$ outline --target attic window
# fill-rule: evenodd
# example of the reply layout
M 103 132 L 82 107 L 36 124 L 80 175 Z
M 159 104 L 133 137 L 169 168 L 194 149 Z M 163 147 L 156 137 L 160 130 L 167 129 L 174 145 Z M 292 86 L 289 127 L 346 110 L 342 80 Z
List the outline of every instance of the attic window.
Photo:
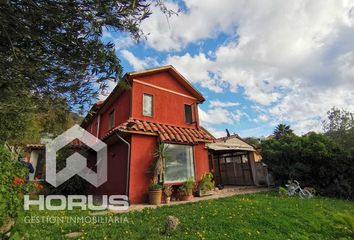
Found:
M 153 113 L 153 96 L 148 94 L 143 94 L 143 116 L 147 116 L 152 117 Z
M 185 121 L 187 124 L 191 124 L 192 122 L 192 106 L 190 105 L 185 104 L 184 106 L 185 114 Z

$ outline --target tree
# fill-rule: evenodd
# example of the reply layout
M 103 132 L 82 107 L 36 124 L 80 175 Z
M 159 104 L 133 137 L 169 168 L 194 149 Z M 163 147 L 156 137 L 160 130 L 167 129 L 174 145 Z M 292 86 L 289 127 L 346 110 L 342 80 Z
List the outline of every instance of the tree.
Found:
M 256 148 L 259 148 L 261 140 L 261 139 L 254 137 L 247 137 L 243 139 L 248 143 L 252 145 Z
M 48 95 L 66 98 L 70 103 L 77 104 L 91 103 L 92 96 L 97 96 L 97 90 L 107 88 L 107 80 L 117 81 L 121 77 L 122 68 L 118 59 L 115 54 L 114 44 L 110 43 L 103 43 L 101 37 L 105 28 L 117 31 L 128 31 L 134 39 L 139 39 L 142 33 L 139 27 L 140 22 L 150 15 L 149 3 L 140 0 L 130 1 L 126 0 L 116 1 L 64 1 L 28 1 L 6 1 L 0 5 L 0 69 L 2 73 L 0 77 L 1 90 L 14 86 L 30 90 L 37 94 Z
M 118 81 L 121 77 L 123 71 L 119 60 L 116 55 L 113 43 L 103 43 L 102 38 L 103 30 L 124 31 L 130 33 L 134 40 L 138 40 L 144 35 L 139 27 L 141 22 L 151 14 L 149 1 L 141 0 L 120 0 L 98 1 L 67 0 L 57 1 L 53 0 L 25 1 L 12 0 L 0 2 L 0 97 L 1 95 L 0 110 L 2 128 L 0 134 L 0 141 L 20 139 L 22 138 L 32 116 L 40 105 L 44 97 L 54 102 L 64 102 L 73 109 L 83 109 L 94 102 L 100 91 L 106 89 L 108 81 Z M 164 12 L 169 13 L 167 9 L 160 7 Z M 161 0 L 156 2 L 162 6 Z
M 273 133 L 274 133 L 276 139 L 279 139 L 285 136 L 285 135 L 292 134 L 293 132 L 293 131 L 290 127 L 289 125 L 283 124 L 279 124 L 275 129 Z
M 0 126 L 0 143 L 6 141 L 10 144 L 16 146 L 20 146 L 29 143 L 38 143 L 43 135 L 48 133 L 54 137 L 60 134 L 72 126 L 81 122 L 82 118 L 77 114 L 71 111 L 67 103 L 64 101 L 55 100 L 44 97 L 41 98 L 40 104 L 33 102 L 37 101 L 32 99 L 23 94 L 22 98 L 13 98 L 12 101 L 7 104 L 5 108 L 0 109 L 0 122 L 3 122 Z
M 269 169 L 273 174 L 277 184 L 283 186 L 289 180 L 298 180 L 301 185 L 315 188 L 319 193 L 323 195 L 354 199 L 354 167 L 353 162 L 354 158 L 354 154 L 346 151 L 328 137 L 321 134 L 312 133 L 300 137 L 293 134 L 288 134 L 278 140 L 274 139 L 267 140 L 262 142 L 261 147 L 262 161 L 266 163 Z
M 341 110 L 337 108 L 333 107 L 332 109 L 327 112 L 327 119 L 321 122 L 326 135 L 333 139 L 335 142 L 342 146 L 346 149 L 354 148 L 354 113 L 348 111 L 343 109 Z

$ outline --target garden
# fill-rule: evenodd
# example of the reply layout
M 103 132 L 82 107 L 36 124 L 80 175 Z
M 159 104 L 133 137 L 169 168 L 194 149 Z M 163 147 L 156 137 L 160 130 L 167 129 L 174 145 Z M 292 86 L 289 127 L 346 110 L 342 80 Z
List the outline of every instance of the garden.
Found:
M 354 235 L 354 203 L 350 201 L 319 197 L 308 199 L 302 199 L 298 197 L 280 197 L 277 192 L 271 192 L 236 196 L 222 199 L 205 201 L 172 206 L 165 206 L 154 209 L 145 209 L 139 212 L 133 212 L 117 214 L 109 213 L 105 216 L 117 216 L 122 220 L 118 223 L 44 223 L 40 221 L 28 223 L 29 216 L 36 217 L 50 217 L 91 216 L 90 212 L 77 210 L 69 211 L 41 211 L 33 209 L 29 211 L 21 211 L 13 230 L 14 234 L 12 239 L 66 239 L 65 235 L 69 233 L 80 233 L 78 239 L 352 239 Z M 168 235 L 164 233 L 164 224 L 168 216 L 175 216 L 180 222 L 175 231 Z

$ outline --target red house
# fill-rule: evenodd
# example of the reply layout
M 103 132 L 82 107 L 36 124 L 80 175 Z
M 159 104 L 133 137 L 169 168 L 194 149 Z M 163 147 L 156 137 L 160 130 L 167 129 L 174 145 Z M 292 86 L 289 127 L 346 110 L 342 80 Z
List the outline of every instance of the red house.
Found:
M 203 174 L 209 171 L 208 153 L 205 144 L 213 141 L 214 137 L 199 125 L 198 104 L 203 103 L 205 99 L 173 66 L 166 66 L 148 70 L 128 73 L 123 77 L 129 88 L 116 87 L 104 102 L 98 102 L 93 106 L 81 125 L 85 129 L 106 142 L 108 146 L 108 182 L 93 190 L 95 194 L 121 194 L 128 195 L 131 203 L 141 203 L 147 201 L 148 191 L 148 186 L 151 180 L 149 169 L 153 160 L 153 154 L 159 142 L 163 142 L 169 146 L 169 158 L 166 162 L 164 179 L 165 183 L 178 185 L 192 176 L 197 182 Z

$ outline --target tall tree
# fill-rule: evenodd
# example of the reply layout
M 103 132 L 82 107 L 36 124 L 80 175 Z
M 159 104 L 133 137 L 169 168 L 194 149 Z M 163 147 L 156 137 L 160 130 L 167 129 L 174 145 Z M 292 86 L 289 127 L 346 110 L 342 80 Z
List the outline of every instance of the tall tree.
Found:
M 273 133 L 274 134 L 276 139 L 279 139 L 285 136 L 285 135 L 292 134 L 293 132 L 293 131 L 290 127 L 289 125 L 284 124 L 281 124 L 277 125 Z
M 108 81 L 118 81 L 122 74 L 122 68 L 116 55 L 113 43 L 105 43 L 101 40 L 104 29 L 129 32 L 134 40 L 138 40 L 143 35 L 139 24 L 151 14 L 150 9 L 151 1 L 141 0 L 109 0 L 105 1 L 87 0 L 40 0 L 36 1 L 28 0 L 6 0 L 0 2 L 0 114 L 3 127 L 0 131 L 0 142 L 9 139 L 20 139 L 31 117 L 28 113 L 34 113 L 43 98 L 50 99 L 54 102 L 65 102 L 76 109 L 81 109 L 91 104 L 97 97 L 99 92 L 107 87 Z M 156 1 L 161 5 L 161 1 Z
M 134 39 L 139 39 L 141 32 L 139 25 L 141 21 L 150 15 L 149 3 L 141 0 L 99 1 L 66 0 L 60 1 L 50 0 L 43 1 L 19 0 L 17 1 L 2 1 L 0 8 L 0 68 L 1 72 L 0 79 L 0 89 L 12 88 L 13 86 L 30 89 L 33 93 L 65 98 L 69 103 L 78 104 L 90 103 L 93 96 L 97 96 L 97 90 L 107 87 L 107 80 L 117 81 L 122 73 L 122 68 L 118 59 L 115 54 L 114 44 L 110 43 L 103 43 L 101 37 L 105 28 L 117 31 L 129 31 Z
M 353 148 L 354 150 L 354 113 L 343 109 L 342 110 L 334 107 L 327 112 L 327 119 L 322 122 L 323 129 L 326 135 L 332 138 L 333 140 L 346 149 Z

